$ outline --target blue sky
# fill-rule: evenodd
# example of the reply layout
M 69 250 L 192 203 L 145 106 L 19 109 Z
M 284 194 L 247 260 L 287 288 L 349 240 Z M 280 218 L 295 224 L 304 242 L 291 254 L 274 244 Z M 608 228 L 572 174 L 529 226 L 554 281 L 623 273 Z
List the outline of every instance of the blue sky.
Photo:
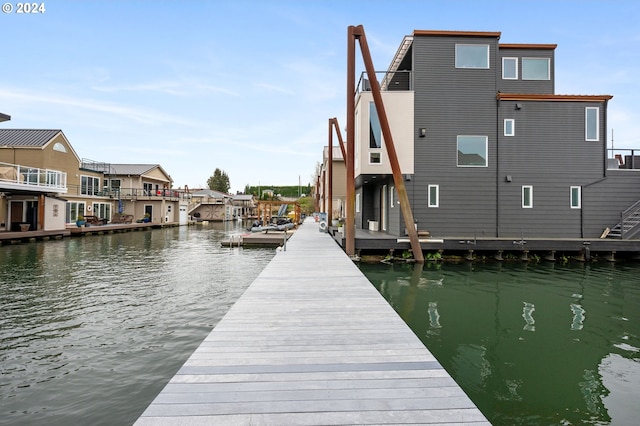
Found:
M 136 1 L 74 1 L 48 0 L 43 14 L 0 13 L 0 38 L 3 44 L 0 65 L 0 112 L 11 115 L 13 120 L 0 124 L 4 128 L 33 128 L 62 129 L 81 158 L 113 163 L 158 163 L 173 177 L 175 187 L 202 187 L 217 167 L 229 174 L 232 192 L 243 190 L 245 185 L 296 185 L 310 182 L 327 140 L 328 118 L 337 117 L 344 129 L 345 107 L 347 26 L 363 24 L 376 70 L 386 70 L 403 37 L 416 29 L 501 31 L 503 43 L 556 43 L 556 94 L 611 94 L 608 123 L 616 148 L 640 148 L 640 1 L 529 1 L 329 0 Z

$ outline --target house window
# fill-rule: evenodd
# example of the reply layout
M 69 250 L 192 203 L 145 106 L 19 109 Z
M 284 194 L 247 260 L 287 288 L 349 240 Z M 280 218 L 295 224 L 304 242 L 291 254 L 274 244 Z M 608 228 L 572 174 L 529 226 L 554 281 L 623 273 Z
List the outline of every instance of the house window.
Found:
M 487 167 L 488 147 L 488 136 L 471 136 L 459 135 L 457 138 L 457 165 L 460 167 Z
M 362 143 L 360 140 L 360 128 L 359 115 L 359 111 L 355 111 L 355 116 L 354 137 L 355 143 L 355 149 L 354 153 L 355 159 L 355 163 L 354 167 L 357 171 L 359 169 L 359 165 L 361 160 L 359 156 L 360 154 L 360 143 Z
M 527 186 L 522 186 L 522 208 L 533 208 L 533 186 L 531 186 L 525 185 Z
M 64 153 L 67 153 L 67 151 L 65 147 L 62 143 L 58 142 L 56 142 L 53 146 L 53 150 L 56 151 Z
M 428 207 L 439 207 L 439 185 L 428 185 Z
M 375 106 L 375 102 L 370 102 L 370 109 L 369 113 L 370 123 L 370 129 L 369 148 L 381 148 L 382 144 L 382 139 L 381 128 L 378 115 Z
M 106 219 L 110 220 L 111 216 L 111 204 L 109 203 L 93 203 L 93 215 L 94 215 L 99 218 Z
M 144 195 L 145 195 L 149 196 L 153 194 L 153 184 L 149 183 L 143 183 L 143 187 Z
M 395 204 L 394 197 L 394 190 L 395 190 L 394 186 L 390 186 L 389 195 L 390 204 L 390 208 L 394 208 L 394 202 Z
M 570 189 L 570 205 L 571 209 L 581 209 L 581 187 L 579 186 L 571 186 Z
M 81 195 L 98 195 L 100 191 L 100 179 L 96 177 L 88 176 L 81 176 Z
M 585 110 L 585 137 L 587 141 L 599 141 L 599 107 L 587 107 Z
M 518 79 L 518 58 L 510 57 L 503 57 L 502 60 L 502 79 Z
M 85 211 L 85 202 L 66 202 L 66 223 L 72 223 L 77 220 L 79 215 L 84 215 Z
M 504 122 L 504 136 L 515 136 L 515 120 L 513 119 L 505 119 Z
M 489 45 L 478 45 L 456 44 L 455 49 L 455 68 L 489 69 Z
M 357 195 L 356 193 L 355 205 L 355 209 L 356 213 L 359 213 L 360 211 L 360 198 L 361 194 L 359 192 Z
M 522 58 L 522 80 L 550 80 L 550 59 L 546 58 Z
M 380 152 L 372 152 L 370 153 L 369 164 L 380 164 L 381 162 L 381 157 Z

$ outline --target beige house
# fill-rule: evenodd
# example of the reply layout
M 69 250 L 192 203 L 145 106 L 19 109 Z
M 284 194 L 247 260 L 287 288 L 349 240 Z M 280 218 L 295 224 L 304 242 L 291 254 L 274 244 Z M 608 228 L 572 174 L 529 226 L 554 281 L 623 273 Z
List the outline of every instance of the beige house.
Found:
M 28 224 L 28 230 L 58 230 L 73 225 L 79 216 L 93 216 L 110 221 L 117 213 L 130 214 L 136 219 L 142 219 L 147 212 L 152 223 L 177 222 L 180 208 L 180 194 L 171 191 L 172 179 L 160 165 L 134 165 L 98 163 L 90 160 L 81 160 L 61 130 L 17 129 L 0 129 L 0 230 L 13 231 L 25 229 Z
M 333 175 L 332 184 L 332 219 L 344 218 L 346 214 L 346 164 L 339 146 L 334 146 L 332 159 L 333 163 L 332 168 Z M 319 207 L 322 212 L 327 212 L 329 207 L 329 154 L 328 156 L 329 147 L 325 146 L 323 152 L 323 161 L 320 172 L 318 193 L 320 203 Z
M 196 191 L 191 194 L 191 202 L 189 206 L 189 214 L 195 221 L 229 221 L 234 219 L 234 206 L 232 200 L 232 196 L 218 191 L 207 189 Z

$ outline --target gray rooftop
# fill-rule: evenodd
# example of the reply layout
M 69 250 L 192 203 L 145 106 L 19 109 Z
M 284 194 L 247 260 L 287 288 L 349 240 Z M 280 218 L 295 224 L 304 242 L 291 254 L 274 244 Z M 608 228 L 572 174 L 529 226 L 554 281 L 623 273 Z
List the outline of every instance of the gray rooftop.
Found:
M 160 168 L 160 165 L 156 164 L 110 164 L 109 174 L 114 175 L 142 175 L 156 168 Z
M 8 146 L 9 147 L 43 147 L 62 130 L 57 129 L 0 129 L 0 147 Z

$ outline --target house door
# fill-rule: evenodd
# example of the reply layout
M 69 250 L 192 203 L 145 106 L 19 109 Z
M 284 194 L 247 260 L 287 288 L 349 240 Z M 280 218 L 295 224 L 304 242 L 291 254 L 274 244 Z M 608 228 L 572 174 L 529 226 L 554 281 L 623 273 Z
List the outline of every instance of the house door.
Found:
M 20 223 L 23 223 L 24 205 L 23 201 L 16 201 L 11 203 L 11 212 L 10 231 L 20 231 L 20 226 L 19 228 Z
M 148 214 L 149 214 L 149 219 L 152 223 L 153 219 L 153 206 L 151 205 L 145 205 L 144 207 L 144 211 L 145 215 Z

